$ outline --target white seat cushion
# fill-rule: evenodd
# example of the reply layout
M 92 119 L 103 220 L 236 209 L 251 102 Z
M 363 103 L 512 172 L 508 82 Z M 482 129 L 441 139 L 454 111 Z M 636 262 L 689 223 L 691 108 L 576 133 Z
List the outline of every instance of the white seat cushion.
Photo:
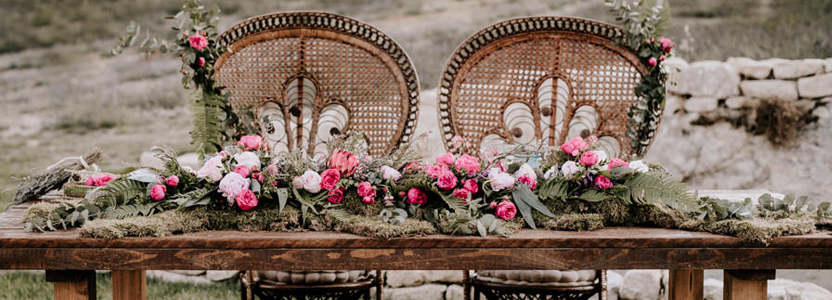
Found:
M 570 270 L 482 270 L 477 272 L 476 280 L 497 283 L 515 285 L 556 286 L 586 286 L 595 284 L 597 270 L 580 270 L 576 271 Z
M 275 284 L 299 285 L 308 284 L 306 285 L 341 283 L 365 281 L 375 275 L 375 271 L 354 270 L 346 271 L 340 271 L 328 270 L 326 271 L 255 271 L 255 281 L 263 281 Z

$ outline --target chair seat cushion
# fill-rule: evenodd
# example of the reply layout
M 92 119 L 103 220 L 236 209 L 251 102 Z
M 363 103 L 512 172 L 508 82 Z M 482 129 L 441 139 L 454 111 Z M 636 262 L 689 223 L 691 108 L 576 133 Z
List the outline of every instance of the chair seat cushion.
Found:
M 594 285 L 597 275 L 597 270 L 580 270 L 576 271 L 570 270 L 482 270 L 477 272 L 475 280 L 489 282 L 513 285 L 552 286 L 565 287 L 588 286 Z
M 255 271 L 255 281 L 260 281 L 272 284 L 299 285 L 314 285 L 365 281 L 370 280 L 374 277 L 376 271 L 352 270 L 328 270 L 324 271 Z

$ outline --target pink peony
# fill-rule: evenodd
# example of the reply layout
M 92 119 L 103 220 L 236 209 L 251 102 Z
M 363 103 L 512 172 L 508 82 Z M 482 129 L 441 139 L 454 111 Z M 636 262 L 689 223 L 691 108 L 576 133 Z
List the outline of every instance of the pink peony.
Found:
M 607 189 L 613 186 L 613 185 L 609 178 L 606 177 L 602 175 L 598 175 L 594 180 L 594 184 L 599 188 L 603 189 Z
M 510 220 L 514 218 L 517 212 L 516 207 L 513 203 L 507 200 L 503 200 L 498 204 L 496 206 L 496 210 L 495 214 L 496 216 L 505 220 Z
M 580 157 L 579 162 L 580 163 L 587 166 L 591 166 L 596 164 L 599 162 L 599 158 L 596 152 L 588 151 L 583 153 Z
M 586 149 L 589 145 L 579 136 L 568 141 L 561 146 L 561 150 L 568 154 L 574 156 L 578 156 L 579 152 Z
M 359 160 L 356 156 L 349 152 L 345 150 L 341 149 L 335 149 L 330 157 L 329 166 L 339 170 L 343 176 L 349 176 L 353 174 L 359 164 Z
M 447 165 L 443 165 L 439 164 L 441 165 L 430 165 L 426 166 L 424 170 L 426 174 L 432 178 L 437 178 L 444 173 L 450 170 L 448 166 Z
M 187 38 L 189 42 L 191 47 L 199 51 L 203 50 L 207 45 L 208 47 L 208 42 L 207 38 L 203 36 L 198 34 L 194 34 Z
M 107 182 L 115 178 L 111 175 L 107 174 L 98 174 L 100 175 L 95 175 L 88 177 L 84 184 L 87 186 L 103 186 L 107 184 Z
M 236 203 L 239 208 L 245 211 L 250 210 L 258 205 L 258 200 L 255 194 L 251 190 L 245 189 L 238 193 L 235 198 Z
M 205 178 L 213 183 L 222 179 L 222 175 L 223 163 L 222 164 L 223 156 L 218 154 L 207 161 L 200 169 L 197 173 L 198 177 Z
M 453 154 L 450 152 L 436 158 L 436 163 L 446 165 L 453 165 L 455 159 Z
M 373 195 L 371 196 L 367 196 L 362 198 L 362 201 L 366 204 L 374 204 L 375 202 L 375 196 Z
M 417 188 L 413 187 L 408 190 L 407 195 L 408 199 L 408 203 L 413 204 L 425 204 L 427 199 L 427 197 L 424 192 Z
M 447 171 L 443 173 L 437 178 L 437 185 L 440 189 L 445 190 L 450 190 L 456 187 L 457 181 L 457 179 L 455 175 L 451 171 Z
M 166 187 L 164 185 L 158 184 L 152 187 L 150 194 L 152 199 L 158 201 L 164 199 L 166 191 Z
M 358 195 L 362 197 L 366 197 L 375 196 L 376 192 L 376 187 L 375 187 L 369 182 L 364 181 L 364 182 L 359 183 L 357 187 L 357 191 Z
M 463 189 L 458 189 L 453 192 L 452 197 L 457 198 L 463 199 L 463 203 L 467 203 L 468 199 L 469 192 L 467 190 Z
M 321 173 L 321 187 L 325 190 L 331 191 L 336 187 L 339 182 L 340 178 L 340 172 L 336 169 L 327 169 Z
M 657 66 L 658 63 L 656 58 L 652 57 L 648 60 L 649 65 L 653 67 Z
M 515 183 L 515 179 L 510 174 L 506 173 L 501 170 L 497 168 L 491 168 L 489 171 L 489 181 L 491 185 L 493 191 L 500 191 L 506 189 L 512 188 Z
M 393 168 L 385 165 L 380 168 L 381 174 L 382 172 L 382 177 L 386 180 L 390 180 L 394 181 L 399 180 L 402 176 L 400 172 Z
M 344 190 L 342 189 L 333 189 L 329 191 L 329 197 L 326 199 L 331 203 L 336 204 L 340 203 L 343 199 L 344 194 Z
M 611 170 L 615 168 L 622 167 L 629 167 L 629 164 L 625 161 L 618 158 L 612 158 L 609 163 L 608 165 L 608 169 Z
M 532 177 L 527 175 L 525 175 L 518 177 L 517 180 L 522 183 L 527 185 L 531 190 L 535 190 L 537 185 L 537 184 L 536 180 Z
M 467 154 L 462 154 L 457 160 L 455 164 L 456 170 L 461 173 L 463 169 L 469 175 L 475 174 L 481 172 L 481 166 L 478 160 L 474 157 Z
M 166 183 L 168 186 L 175 187 L 178 185 L 180 180 L 179 180 L 178 176 L 174 175 L 172 175 L 166 179 Z
M 234 155 L 233 158 L 236 162 L 235 167 L 240 166 L 244 166 L 248 167 L 250 171 L 255 171 L 259 170 L 261 166 L 261 162 L 259 156 L 253 152 L 248 151 L 240 153 Z
M 247 151 L 249 150 L 258 149 L 262 146 L 262 137 L 258 135 L 247 135 L 247 136 L 240 137 L 242 138 L 238 141 L 238 147 L 239 147 Z
M 235 173 L 239 174 L 243 177 L 245 178 L 249 177 L 250 173 L 250 171 L 248 167 L 244 166 L 238 166 L 232 171 Z
M 272 176 L 276 177 L 279 173 L 279 169 L 276 164 L 271 164 L 267 166 L 266 165 L 265 172 Z
M 200 68 L 202 65 L 203 67 L 205 63 L 205 59 L 203 57 L 199 57 L 198 61 Z
M 472 194 L 476 194 L 477 193 L 479 188 L 477 180 L 472 178 L 473 179 L 468 179 L 464 181 L 463 186 L 463 188 L 467 191 Z
M 231 202 L 243 189 L 248 189 L 250 182 L 250 180 L 243 177 L 240 174 L 233 172 L 226 174 L 222 179 L 219 184 L 218 191 L 225 197 L 229 200 L 229 205 L 234 204 Z

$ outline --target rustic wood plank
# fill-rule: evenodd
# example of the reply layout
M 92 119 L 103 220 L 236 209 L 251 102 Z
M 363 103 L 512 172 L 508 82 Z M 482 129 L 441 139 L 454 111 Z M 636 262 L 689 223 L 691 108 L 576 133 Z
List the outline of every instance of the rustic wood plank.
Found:
M 113 300 L 145 300 L 147 297 L 146 278 L 146 274 L 145 270 L 114 270 L 112 273 Z
M 88 270 L 46 270 L 46 278 L 48 282 L 53 282 L 53 293 L 55 300 L 96 300 L 95 272 Z
M 704 269 L 672 269 L 669 271 L 668 290 L 669 290 L 668 297 L 669 300 L 699 300 L 703 299 Z
M 774 279 L 774 270 L 724 270 L 724 279 L 723 300 L 763 300 L 767 299 L 767 279 Z

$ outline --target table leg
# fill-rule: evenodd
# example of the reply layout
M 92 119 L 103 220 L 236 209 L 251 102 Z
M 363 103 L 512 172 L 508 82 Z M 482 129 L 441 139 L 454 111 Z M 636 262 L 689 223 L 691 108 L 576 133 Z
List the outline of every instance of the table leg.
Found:
M 46 281 L 53 282 L 54 300 L 96 300 L 95 271 L 89 270 L 46 270 Z
M 145 270 L 112 270 L 112 278 L 113 300 L 146 300 L 147 296 L 146 281 L 146 274 Z
M 767 299 L 767 280 L 775 278 L 776 270 L 724 270 L 724 279 L 723 300 L 763 300 Z
M 678 269 L 678 270 L 669 270 L 668 291 L 668 300 L 699 300 L 703 299 L 704 270 L 700 269 Z

